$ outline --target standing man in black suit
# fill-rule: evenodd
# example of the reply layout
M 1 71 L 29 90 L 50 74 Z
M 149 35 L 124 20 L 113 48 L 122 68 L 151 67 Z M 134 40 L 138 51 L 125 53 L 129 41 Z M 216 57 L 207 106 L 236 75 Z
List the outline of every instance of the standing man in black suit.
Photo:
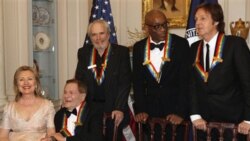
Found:
M 87 89 L 86 85 L 78 80 L 74 79 L 69 79 L 71 80 L 67 80 L 64 89 L 63 99 L 63 103 L 62 108 L 58 111 L 57 112 L 54 118 L 54 122 L 56 129 L 56 133 L 50 137 L 47 137 L 41 140 L 42 141 L 78 141 L 89 140 L 87 137 L 86 130 L 85 121 L 87 121 L 87 117 L 89 110 L 89 109 L 85 100 Z
M 206 123 L 214 121 L 221 122 L 229 122 L 238 124 L 238 132 L 244 134 L 248 134 L 250 127 L 250 53 L 247 45 L 244 39 L 236 36 L 228 36 L 224 34 L 224 28 L 225 26 L 223 12 L 221 6 L 218 4 L 214 4 L 204 3 L 197 7 L 195 14 L 196 28 L 197 32 L 201 39 L 201 40 L 192 44 L 191 49 L 191 58 L 190 63 L 192 67 L 191 72 L 190 94 L 191 100 L 191 120 L 195 127 L 202 130 L 206 130 Z
M 121 135 L 121 129 L 129 123 L 128 116 L 128 107 L 127 102 L 131 84 L 131 70 L 129 54 L 129 49 L 125 47 L 116 44 L 112 44 L 109 42 L 110 36 L 110 29 L 109 25 L 106 21 L 102 20 L 96 20 L 89 24 L 88 31 L 88 35 L 90 38 L 93 45 L 87 45 L 79 49 L 78 54 L 78 61 L 75 78 L 86 83 L 88 87 L 88 93 L 87 100 L 90 105 L 90 113 L 89 130 L 93 135 L 93 141 L 100 141 L 103 139 L 102 134 L 102 123 L 103 113 L 106 112 L 111 113 L 115 126 L 119 126 L 119 131 L 118 135 Z
M 159 10 L 151 10 L 146 14 L 145 19 L 145 30 L 149 33 L 148 37 L 136 43 L 133 48 L 133 83 L 135 103 L 135 113 L 136 111 L 135 120 L 138 122 L 144 122 L 150 117 L 162 117 L 174 124 L 180 124 L 187 115 L 188 112 L 186 98 L 188 90 L 188 63 L 189 45 L 187 40 L 174 34 L 170 34 L 168 31 L 168 22 L 166 16 Z

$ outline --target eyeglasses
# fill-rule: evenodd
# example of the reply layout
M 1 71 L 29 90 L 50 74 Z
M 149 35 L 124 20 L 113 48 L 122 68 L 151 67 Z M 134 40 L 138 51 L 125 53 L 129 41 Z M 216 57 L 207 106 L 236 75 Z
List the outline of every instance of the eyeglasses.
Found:
M 167 29 L 168 25 L 168 22 L 166 22 L 162 24 L 154 25 L 146 24 L 146 25 L 151 27 L 155 30 L 157 31 L 161 29 L 162 28 Z

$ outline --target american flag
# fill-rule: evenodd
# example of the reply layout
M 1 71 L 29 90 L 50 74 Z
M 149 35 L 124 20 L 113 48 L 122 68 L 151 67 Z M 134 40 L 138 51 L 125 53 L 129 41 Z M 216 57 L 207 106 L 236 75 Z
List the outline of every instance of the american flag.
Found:
M 91 14 L 89 19 L 89 23 L 97 19 L 102 19 L 106 21 L 107 21 L 110 26 L 111 31 L 110 35 L 110 43 L 117 43 L 117 39 L 116 34 L 114 23 L 111 9 L 110 2 L 109 0 L 93 0 L 92 8 L 91 10 Z M 91 44 L 91 42 L 88 36 L 89 35 L 86 35 L 85 40 L 85 44 Z
M 194 13 L 197 6 L 202 3 L 206 2 L 207 3 L 218 3 L 218 1 L 216 0 L 191 0 L 190 8 L 189 10 L 189 14 L 187 26 L 186 31 L 186 37 L 189 42 L 190 45 L 194 42 L 198 40 L 199 40 L 198 36 L 195 29 L 195 16 L 194 18 L 195 14 L 194 16 L 195 13 Z

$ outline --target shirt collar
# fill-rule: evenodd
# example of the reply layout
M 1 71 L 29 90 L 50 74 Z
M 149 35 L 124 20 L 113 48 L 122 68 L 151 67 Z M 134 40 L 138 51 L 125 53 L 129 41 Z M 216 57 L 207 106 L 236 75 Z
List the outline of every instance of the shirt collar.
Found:
M 206 44 L 209 44 L 210 47 L 214 48 L 216 45 L 217 38 L 219 34 L 219 32 L 217 32 L 212 38 L 209 42 L 207 42 L 204 40 L 203 39 L 204 43 L 204 48 Z

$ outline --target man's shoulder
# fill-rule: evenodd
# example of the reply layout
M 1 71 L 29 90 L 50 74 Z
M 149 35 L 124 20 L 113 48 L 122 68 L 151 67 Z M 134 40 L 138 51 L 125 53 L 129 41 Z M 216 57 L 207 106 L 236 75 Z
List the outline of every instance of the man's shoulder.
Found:
M 119 44 L 113 43 L 111 43 L 111 46 L 117 48 L 115 47 L 127 48 L 124 46 Z
M 85 101 L 85 103 L 82 109 L 80 110 L 87 112 L 89 110 L 89 106 L 88 102 Z
M 144 38 L 136 42 L 135 42 L 134 46 L 142 44 L 145 44 L 148 38 L 147 36 L 146 38 Z
M 231 41 L 229 42 L 236 43 L 237 41 L 240 42 L 245 42 L 245 39 L 239 36 L 229 35 L 224 36 L 226 37 L 226 41 Z
M 198 41 L 193 42 L 190 47 L 191 50 L 197 50 L 198 47 L 201 42 L 204 42 L 202 40 L 198 40 Z
M 140 50 L 145 47 L 147 39 L 149 38 L 147 37 L 145 38 L 140 40 L 136 42 L 133 46 L 133 51 L 138 50 Z
M 122 52 L 126 50 L 128 51 L 130 49 L 127 47 L 122 45 L 116 44 L 111 44 L 112 48 L 113 48 L 118 51 L 120 50 Z
M 86 50 L 90 50 L 92 47 L 92 45 L 88 44 L 87 44 L 83 46 L 78 49 L 79 52 Z
M 64 115 L 64 108 L 61 108 L 56 112 L 55 117 L 60 117 Z
M 170 34 L 174 40 L 180 40 L 187 41 L 187 39 L 176 34 L 170 33 Z

